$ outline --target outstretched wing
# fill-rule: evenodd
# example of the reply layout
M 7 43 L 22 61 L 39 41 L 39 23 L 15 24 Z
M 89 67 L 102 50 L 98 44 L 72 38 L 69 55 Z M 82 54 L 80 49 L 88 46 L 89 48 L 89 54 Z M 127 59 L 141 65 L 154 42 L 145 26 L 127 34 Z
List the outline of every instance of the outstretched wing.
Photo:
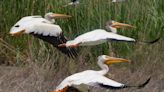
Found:
M 101 87 L 103 87 L 108 89 L 123 89 L 123 88 L 131 88 L 131 87 L 142 88 L 145 87 L 148 84 L 151 78 L 148 78 L 144 83 L 141 84 L 138 84 L 138 85 L 126 85 L 126 84 L 122 84 L 115 81 L 109 79 L 105 77 L 104 78 L 99 79 L 99 82 L 97 82 L 97 85 Z M 101 81 L 100 80 L 101 80 Z M 103 81 L 103 82 L 102 82 Z
M 58 45 L 64 43 L 66 43 L 67 40 L 64 36 L 61 28 L 60 27 L 60 26 L 52 24 L 46 23 L 35 23 L 37 24 L 33 25 L 32 30 L 31 30 L 28 32 L 38 38 L 42 39 L 42 40 L 47 42 L 51 44 L 63 53 L 69 56 L 70 57 L 75 58 L 77 55 L 77 51 L 73 48 L 66 48 L 68 47 L 63 48 L 59 48 Z
M 135 42 L 135 39 L 128 37 L 117 34 L 110 32 L 108 32 L 102 29 L 97 29 L 92 31 L 91 31 L 83 34 L 79 36 L 76 38 L 75 39 L 75 40 L 79 40 L 83 42 L 94 42 L 106 40 L 109 41 L 118 41 L 131 42 Z
M 106 34 L 104 33 L 105 34 L 104 37 L 109 41 L 117 41 L 130 42 L 136 42 L 135 39 L 121 35 L 110 32 L 106 32 Z
M 124 88 L 125 86 L 125 84 L 120 83 L 110 79 L 103 76 L 99 76 L 98 78 L 92 80 L 95 82 L 93 84 L 96 86 L 98 86 L 111 89 Z
M 88 70 L 83 72 L 77 73 L 75 74 L 70 76 L 65 79 L 57 86 L 56 90 L 62 90 L 66 87 L 77 85 L 86 84 L 84 85 L 95 86 L 101 87 L 99 86 L 103 85 L 107 85 L 113 87 L 123 87 L 124 85 L 124 84 L 114 81 L 105 77 L 101 75 L 97 74 L 98 73 L 90 70 Z
M 141 88 L 148 84 L 150 80 L 150 78 L 147 79 L 144 83 L 137 85 L 128 85 L 120 83 L 116 81 L 110 79 L 104 76 L 97 73 L 97 70 L 96 72 L 91 70 L 86 70 L 88 71 L 85 71 L 78 73 L 72 75 L 64 79 L 56 88 L 56 90 L 63 90 L 71 86 L 85 84 L 85 85 L 94 86 L 102 87 L 110 89 L 117 89 L 128 88 L 132 87 Z

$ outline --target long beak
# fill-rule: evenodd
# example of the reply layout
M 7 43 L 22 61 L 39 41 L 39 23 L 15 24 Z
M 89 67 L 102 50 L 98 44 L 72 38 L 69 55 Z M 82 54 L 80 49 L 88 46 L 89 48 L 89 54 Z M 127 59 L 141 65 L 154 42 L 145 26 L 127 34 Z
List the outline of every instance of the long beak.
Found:
M 62 14 L 57 14 L 55 13 L 51 15 L 53 18 L 69 18 L 73 16 Z
M 122 23 L 117 22 L 113 22 L 115 23 L 112 23 L 112 27 L 117 28 L 137 28 L 131 25 Z
M 59 44 L 58 47 L 66 47 L 66 44 L 64 42 L 63 44 Z
M 26 31 L 24 30 L 14 33 L 8 33 L 12 36 L 17 36 L 21 35 Z
M 104 63 L 108 65 L 110 65 L 114 63 L 127 62 L 131 62 L 131 61 L 126 59 L 120 58 L 109 57 Z

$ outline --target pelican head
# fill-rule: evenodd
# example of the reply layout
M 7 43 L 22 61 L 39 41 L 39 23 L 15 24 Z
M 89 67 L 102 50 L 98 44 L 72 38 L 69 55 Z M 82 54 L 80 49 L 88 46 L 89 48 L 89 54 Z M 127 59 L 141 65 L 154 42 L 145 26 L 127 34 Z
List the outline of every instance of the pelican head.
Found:
M 106 22 L 106 26 L 105 26 L 107 30 L 108 30 L 114 33 L 117 33 L 117 28 L 135 28 L 135 27 L 128 24 L 121 23 L 111 20 Z
M 55 19 L 53 18 L 70 18 L 71 16 L 70 15 L 60 14 L 49 12 L 50 13 L 46 13 L 44 17 L 46 17 L 44 18 L 52 22 L 53 23 L 55 23 Z
M 98 63 L 100 66 L 100 62 L 102 64 L 110 65 L 116 63 L 125 62 L 129 62 L 131 61 L 126 59 L 120 58 L 111 57 L 106 55 L 102 55 L 98 57 Z

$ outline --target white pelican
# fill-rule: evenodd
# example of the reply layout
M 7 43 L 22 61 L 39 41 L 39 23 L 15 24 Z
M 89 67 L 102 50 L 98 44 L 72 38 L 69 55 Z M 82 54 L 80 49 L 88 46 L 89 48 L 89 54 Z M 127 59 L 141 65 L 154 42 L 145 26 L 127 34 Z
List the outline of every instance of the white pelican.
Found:
M 44 18 L 40 16 L 28 16 L 24 17 L 17 22 L 10 30 L 10 34 L 13 36 L 15 36 L 23 34 L 30 34 L 47 42 L 51 44 L 58 49 L 63 53 L 68 55 L 69 57 L 73 57 L 77 56 L 77 54 L 75 50 L 76 49 L 70 48 L 59 48 L 58 45 L 66 42 L 68 40 L 64 37 L 63 32 L 59 25 L 52 24 L 55 22 L 54 18 L 68 18 L 72 16 L 61 14 L 47 13 L 46 15 L 45 13 L 45 18 Z
M 120 58 L 110 57 L 106 55 L 102 55 L 98 57 L 98 61 L 97 63 L 102 70 L 97 71 L 93 70 L 88 70 L 74 74 L 70 76 L 69 76 L 62 81 L 56 88 L 56 89 L 51 92 L 68 92 L 67 89 L 72 86 L 83 84 L 91 86 L 102 87 L 110 89 L 120 89 L 134 87 L 141 88 L 145 86 L 150 80 L 150 78 L 145 82 L 142 84 L 134 86 L 135 85 L 128 85 L 121 83 L 117 82 L 106 77 L 104 75 L 108 73 L 109 69 L 108 65 L 115 63 L 124 62 L 131 62 L 128 60 Z
M 107 30 L 101 29 L 97 29 L 83 34 L 77 37 L 73 40 L 68 41 L 65 43 L 59 45 L 59 47 L 75 47 L 82 46 L 97 45 L 101 44 L 105 42 L 114 41 L 132 42 L 139 42 L 135 40 L 135 39 L 124 36 L 117 34 L 116 35 L 117 29 L 118 28 L 133 28 L 133 26 L 127 24 L 119 23 L 114 21 L 110 21 L 106 23 L 106 29 L 112 31 L 110 32 L 105 31 Z M 159 40 L 159 38 L 155 40 L 150 42 L 141 42 L 144 43 L 153 43 Z
M 64 7 L 71 6 L 75 6 L 79 4 L 79 1 L 77 0 L 71 0 L 71 2 L 66 5 L 62 6 Z

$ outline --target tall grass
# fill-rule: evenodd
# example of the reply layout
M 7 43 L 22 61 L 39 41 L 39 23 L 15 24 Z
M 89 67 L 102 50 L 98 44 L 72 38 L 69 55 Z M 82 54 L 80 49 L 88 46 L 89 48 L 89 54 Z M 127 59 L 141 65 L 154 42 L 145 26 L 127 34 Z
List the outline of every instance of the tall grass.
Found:
M 38 44 L 47 49 L 47 44 L 45 45 L 41 40 L 41 42 L 35 39 L 31 38 L 31 36 L 11 37 L 8 33 L 11 27 L 17 21 L 22 17 L 30 15 L 40 15 L 44 16 L 44 14 L 48 12 L 63 13 L 68 14 L 74 16 L 70 19 L 62 20 L 57 20 L 57 24 L 59 24 L 65 33 L 66 36 L 71 39 L 83 33 L 99 28 L 104 28 L 105 22 L 109 20 L 113 20 L 130 24 L 136 26 L 136 29 L 132 29 L 128 30 L 121 29 L 119 30 L 119 34 L 120 34 L 131 37 L 141 40 L 150 40 L 154 39 L 158 36 L 162 36 L 162 30 L 164 25 L 163 22 L 164 17 L 163 14 L 163 7 L 162 0 L 148 0 L 150 1 L 144 0 L 138 0 L 132 1 L 134 0 L 128 0 L 127 2 L 119 3 L 112 3 L 108 0 L 82 0 L 80 1 L 82 4 L 76 7 L 70 7 L 64 8 L 60 7 L 64 4 L 68 3 L 68 1 L 66 0 L 42 0 L 44 1 L 36 0 L 11 0 L 5 1 L 7 0 L 2 0 L 2 19 L 1 38 L 2 38 L 8 43 L 16 48 L 21 52 L 27 52 L 24 50 L 29 50 L 34 48 L 38 50 Z M 112 44 L 117 54 L 123 56 L 127 56 L 134 50 L 133 45 L 125 43 L 114 43 Z M 97 46 L 101 49 L 96 49 L 96 45 L 91 51 L 93 55 L 108 54 L 108 45 L 100 45 L 102 46 Z

